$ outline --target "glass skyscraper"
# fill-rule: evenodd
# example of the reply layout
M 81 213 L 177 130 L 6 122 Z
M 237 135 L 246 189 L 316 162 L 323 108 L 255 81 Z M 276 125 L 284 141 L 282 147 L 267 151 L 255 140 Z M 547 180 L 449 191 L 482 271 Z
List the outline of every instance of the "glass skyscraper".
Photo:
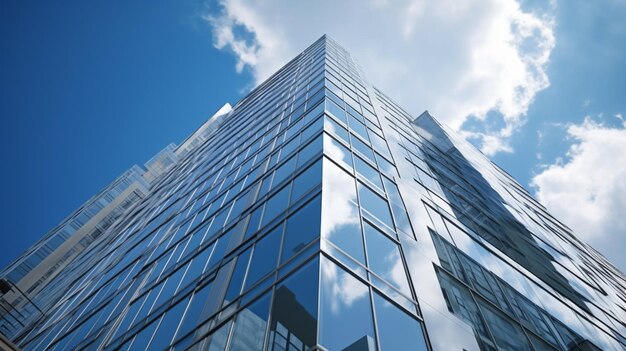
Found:
M 626 281 L 625 276 L 550 214 L 504 171 L 425 111 L 415 118 L 369 83 L 349 53 L 325 35 L 231 108 L 227 105 L 179 147 L 167 149 L 173 157 L 158 157 L 149 163 L 160 171 L 145 175 L 150 189 L 30 298 L 39 311 L 15 323 L 7 338 L 23 350 L 343 350 L 350 351 L 443 350 L 626 350 Z M 15 293 L 11 275 L 5 275 L 0 294 Z M 19 314 L 20 308 L 5 307 L 6 311 Z

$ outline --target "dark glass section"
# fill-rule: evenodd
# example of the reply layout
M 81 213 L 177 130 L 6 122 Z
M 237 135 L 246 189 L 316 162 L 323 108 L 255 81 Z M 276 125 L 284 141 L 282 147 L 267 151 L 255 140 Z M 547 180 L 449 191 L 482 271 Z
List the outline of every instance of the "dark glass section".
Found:
M 320 197 L 319 196 L 314 199 L 305 205 L 287 219 L 282 251 L 281 258 L 281 262 L 284 262 L 301 250 L 310 242 L 319 237 L 320 233 L 321 205 Z
M 267 328 L 271 298 L 269 293 L 239 312 L 236 318 L 232 337 L 229 350 L 234 351 L 262 350 L 265 342 L 265 336 Z
M 271 316 L 271 323 L 269 341 L 269 350 L 287 350 L 292 348 L 296 350 L 304 350 L 316 344 L 318 305 L 319 260 L 315 259 L 291 275 L 276 287 Z

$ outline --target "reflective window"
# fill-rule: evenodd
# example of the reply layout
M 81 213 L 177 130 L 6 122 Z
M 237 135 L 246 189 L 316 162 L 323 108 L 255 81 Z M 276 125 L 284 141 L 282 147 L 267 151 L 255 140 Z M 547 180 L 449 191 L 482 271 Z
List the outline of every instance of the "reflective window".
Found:
M 243 281 L 245 276 L 249 261 L 251 249 L 249 248 L 237 257 L 237 261 L 233 270 L 230 281 L 224 300 L 224 305 L 234 300 L 241 292 Z M 222 267 L 221 266 L 220 271 L 229 266 L 226 265 Z
M 479 300 L 479 305 L 488 326 L 492 333 L 499 348 L 506 350 L 530 350 L 531 348 L 526 337 L 525 336 L 519 325 L 502 316 L 486 304 Z
M 374 168 L 364 161 L 359 157 L 355 157 L 354 162 L 356 171 L 362 176 L 380 189 L 383 190 L 383 185 L 381 179 L 380 173 Z
M 322 256 L 321 267 L 320 320 L 320 344 L 330 350 L 376 350 L 370 296 L 368 287 L 327 259 Z
M 357 138 L 353 137 L 351 137 L 352 145 L 353 149 L 357 151 L 371 162 L 376 165 L 376 160 L 374 154 L 374 153 L 371 148 Z
M 207 284 L 193 295 L 190 302 L 185 314 L 181 321 L 176 334 L 178 338 L 186 334 L 192 330 L 195 329 L 198 324 L 199 320 L 198 320 L 201 314 L 210 291 L 211 284 Z
M 150 349 L 161 350 L 170 344 L 170 343 L 183 314 L 188 304 L 189 298 L 186 298 L 179 302 L 173 307 L 165 313 L 161 320 L 157 330 L 150 345 Z
M 263 226 L 268 223 L 287 208 L 288 204 L 289 196 L 290 184 L 282 188 L 279 192 L 275 194 L 269 199 L 265 205 L 265 209 L 261 225 Z
M 369 140 L 367 129 L 363 124 L 359 122 L 351 115 L 349 115 L 349 125 L 350 129 L 360 136 L 362 138 L 365 140 Z
M 292 192 L 291 197 L 291 203 L 297 200 L 312 188 L 320 184 L 322 177 L 322 161 L 320 160 L 314 164 L 299 175 L 294 179 Z
M 358 182 L 358 190 L 360 203 L 362 207 L 368 212 L 373 215 L 379 220 L 390 228 L 394 228 L 387 202 L 381 197 L 367 187 Z
M 319 196 L 300 209 L 287 220 L 282 252 L 281 258 L 281 262 L 284 262 L 302 249 L 310 242 L 320 236 L 321 208 L 320 198 Z
M 349 134 L 347 130 L 334 120 L 332 118 L 326 117 L 325 120 L 325 129 L 331 133 L 335 135 L 341 139 L 347 144 L 349 144 Z
M 222 326 L 212 334 L 205 340 L 205 346 L 201 350 L 214 351 L 224 351 L 227 343 L 230 330 L 232 325 L 232 321 L 228 321 L 227 323 Z
M 382 351 L 400 351 L 404 350 L 419 351 L 428 351 L 424 337 L 421 323 L 378 294 L 374 292 L 374 301 L 378 332 L 378 339 Z
M 389 282 L 405 294 L 410 296 L 410 291 L 405 271 L 400 254 L 398 245 L 384 234 L 365 221 L 364 227 L 367 251 L 369 266 L 372 271 Z
M 330 241 L 336 245 L 357 260 L 364 264 L 365 262 L 359 215 L 356 203 L 356 191 L 354 178 L 342 170 L 330 161 L 324 159 L 323 195 L 322 237 Z
M 137 334 L 131 344 L 127 344 L 129 347 L 126 349 L 124 347 L 121 349 L 129 350 L 142 350 L 147 349 L 150 342 L 157 326 L 158 326 L 158 320 L 152 322 L 152 323 Z
M 256 243 L 251 261 L 249 270 L 245 285 L 247 289 L 271 271 L 276 268 L 280 246 L 281 238 L 284 225 L 281 225 L 274 229 L 266 236 Z
M 351 169 L 352 167 L 352 154 L 349 149 L 348 149 L 336 141 L 331 137 L 327 135 L 324 135 L 324 152 L 331 158 L 335 161 L 341 163 Z
M 316 344 L 318 308 L 318 287 L 319 271 L 318 267 L 319 261 L 315 259 L 293 274 L 276 287 L 272 312 L 269 341 L 269 350 L 288 350 L 287 344 L 291 345 L 297 350 L 304 350 Z
M 329 100 L 326 100 L 326 109 L 328 112 L 339 120 L 347 124 L 346 115 L 345 111 L 340 107 L 333 102 Z
M 240 311 L 236 317 L 234 329 L 229 350 L 234 351 L 262 350 L 264 343 L 270 304 L 270 294 L 268 293 L 246 308 Z
M 322 140 L 322 136 L 319 136 L 314 140 L 299 151 L 298 156 L 298 161 L 297 165 L 299 167 L 303 165 L 315 156 L 321 153 L 323 149 Z

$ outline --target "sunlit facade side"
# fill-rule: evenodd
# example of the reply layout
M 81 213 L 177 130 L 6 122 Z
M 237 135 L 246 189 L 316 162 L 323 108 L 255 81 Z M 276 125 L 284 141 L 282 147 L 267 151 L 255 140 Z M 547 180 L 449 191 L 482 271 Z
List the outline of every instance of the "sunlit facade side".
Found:
M 11 340 L 23 350 L 348 350 L 626 350 L 626 283 L 623 274 L 551 216 L 512 178 L 426 112 L 414 118 L 368 81 L 349 53 L 328 37 L 322 37 L 234 106 L 215 119 L 199 141 L 184 143 L 186 149 L 159 176 L 151 176 L 150 194 L 133 207 L 49 283 L 48 289 L 63 289 L 64 294 L 41 295 L 44 316 L 35 318 Z

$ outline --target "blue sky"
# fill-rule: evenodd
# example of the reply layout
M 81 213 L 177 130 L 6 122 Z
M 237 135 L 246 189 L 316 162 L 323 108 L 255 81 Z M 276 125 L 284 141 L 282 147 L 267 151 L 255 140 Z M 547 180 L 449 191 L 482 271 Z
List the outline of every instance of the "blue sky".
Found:
M 244 94 L 322 34 L 328 33 L 348 48 L 361 63 L 372 81 L 417 116 L 426 109 L 462 132 L 544 202 L 551 211 L 623 267 L 626 263 L 617 251 L 626 244 L 625 196 L 626 158 L 620 151 L 626 140 L 621 114 L 626 113 L 626 24 L 625 1 L 554 1 L 476 0 L 461 7 L 454 2 L 424 0 L 395 2 L 393 7 L 385 1 L 327 3 L 317 4 L 271 1 L 252 4 L 237 0 L 214 2 L 187 0 L 173 2 L 107 2 L 91 4 L 73 0 L 60 3 L 17 1 L 0 4 L 0 114 L 4 123 L 0 138 L 5 157 L 2 178 L 3 188 L 0 266 L 4 266 L 96 192 L 133 164 L 141 164 L 169 143 L 181 141 L 225 102 L 236 103 Z M 368 16 L 368 10 L 382 15 Z

